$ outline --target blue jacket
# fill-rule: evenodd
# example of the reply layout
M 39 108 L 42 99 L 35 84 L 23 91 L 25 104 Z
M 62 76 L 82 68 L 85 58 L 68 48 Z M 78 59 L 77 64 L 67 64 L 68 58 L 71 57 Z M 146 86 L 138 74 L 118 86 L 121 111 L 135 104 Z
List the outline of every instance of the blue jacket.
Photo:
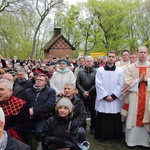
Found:
M 56 99 L 56 95 L 55 90 L 50 87 L 46 86 L 38 93 L 36 92 L 33 87 L 29 88 L 25 90 L 25 100 L 28 104 L 30 109 L 32 107 L 33 107 L 34 117 L 34 118 L 41 119 L 46 119 L 53 114 L 54 110 L 55 103 Z

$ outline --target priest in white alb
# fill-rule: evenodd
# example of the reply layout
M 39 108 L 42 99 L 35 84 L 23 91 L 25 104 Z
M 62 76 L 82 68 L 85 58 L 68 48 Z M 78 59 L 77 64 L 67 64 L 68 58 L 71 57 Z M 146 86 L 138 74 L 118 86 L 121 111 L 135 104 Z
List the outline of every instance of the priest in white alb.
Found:
M 122 112 L 122 115 L 126 116 L 126 122 L 125 139 L 127 146 L 132 147 L 137 146 L 150 147 L 150 142 L 149 144 L 150 136 L 150 115 L 149 111 L 150 89 L 150 63 L 148 60 L 147 62 L 148 51 L 147 47 L 141 45 L 138 49 L 138 58 L 136 62 L 128 66 L 124 74 L 124 86 L 123 93 L 128 93 L 128 98 L 125 102 L 123 106 Z

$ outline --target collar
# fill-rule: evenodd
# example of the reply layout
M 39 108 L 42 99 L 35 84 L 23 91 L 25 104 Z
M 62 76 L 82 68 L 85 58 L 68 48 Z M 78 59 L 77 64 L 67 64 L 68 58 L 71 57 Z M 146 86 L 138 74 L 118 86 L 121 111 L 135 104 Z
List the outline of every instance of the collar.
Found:
M 75 95 L 73 94 L 71 101 L 73 104 L 75 100 Z
M 137 66 L 149 66 L 149 62 L 147 61 L 143 62 L 143 63 L 139 61 L 137 61 L 135 62 Z
M 3 136 L 0 140 L 0 150 L 4 150 L 6 148 L 7 144 L 8 136 L 5 130 L 3 130 Z
M 105 71 L 115 71 L 116 69 L 115 63 L 112 67 L 109 67 L 106 62 L 106 65 L 104 67 Z
M 93 71 L 93 67 L 89 68 L 88 69 L 85 65 L 84 69 L 88 72 L 92 72 Z
M 3 109 L 4 113 L 6 117 L 12 115 L 18 115 L 21 109 L 25 103 L 25 101 L 13 96 L 13 94 L 6 103 L 1 105 L 1 106 Z

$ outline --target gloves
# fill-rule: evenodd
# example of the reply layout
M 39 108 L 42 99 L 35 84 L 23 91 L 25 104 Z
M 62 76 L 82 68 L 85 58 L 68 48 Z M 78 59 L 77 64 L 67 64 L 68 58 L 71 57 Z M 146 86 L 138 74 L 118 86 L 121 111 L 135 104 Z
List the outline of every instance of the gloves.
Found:
M 49 146 L 48 149 L 49 150 L 57 150 L 57 146 L 54 144 L 53 144 Z
M 63 148 L 65 144 L 63 140 L 59 138 L 55 137 L 46 137 L 45 142 L 46 145 L 52 145 L 53 144 L 57 146 L 57 148 Z
M 63 148 L 65 144 L 63 140 L 59 138 L 55 137 L 53 137 L 52 142 L 53 143 L 59 148 Z
M 51 145 L 52 144 L 51 137 L 47 137 L 44 139 L 44 143 L 47 145 Z

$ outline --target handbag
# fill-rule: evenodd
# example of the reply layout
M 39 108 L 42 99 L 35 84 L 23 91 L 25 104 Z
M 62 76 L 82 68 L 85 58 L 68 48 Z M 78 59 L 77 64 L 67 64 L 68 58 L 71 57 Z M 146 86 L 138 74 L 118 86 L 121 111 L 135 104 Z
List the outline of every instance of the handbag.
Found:
M 87 141 L 83 141 L 82 143 L 78 143 L 79 148 L 82 150 L 88 150 L 90 146 L 90 143 Z M 68 136 L 70 136 L 70 132 L 71 124 L 72 122 L 70 120 L 68 128 Z
M 82 143 L 78 143 L 78 147 L 79 146 L 81 150 L 88 150 L 90 146 L 90 143 L 87 141 L 83 141 Z

